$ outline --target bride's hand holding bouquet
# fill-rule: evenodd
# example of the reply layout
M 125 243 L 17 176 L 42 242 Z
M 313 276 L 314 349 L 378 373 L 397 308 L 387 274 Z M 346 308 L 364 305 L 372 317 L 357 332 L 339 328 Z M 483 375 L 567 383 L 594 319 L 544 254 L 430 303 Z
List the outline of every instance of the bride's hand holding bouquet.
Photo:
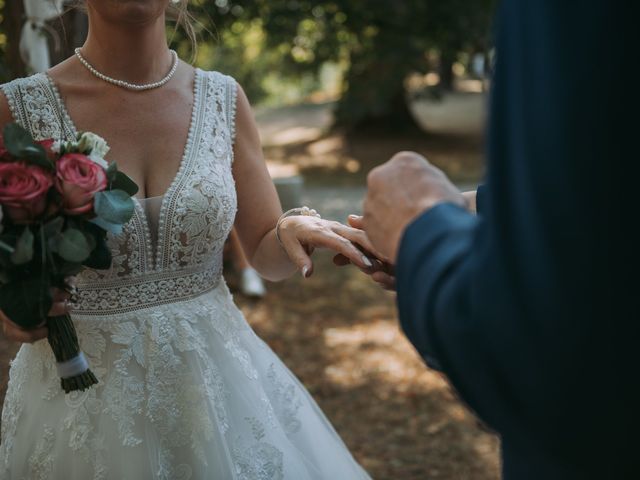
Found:
M 16 341 L 31 342 L 47 337 L 57 361 L 62 387 L 66 392 L 86 389 L 97 382 L 80 349 L 75 329 L 69 316 L 67 302 L 73 287 L 68 280 L 84 268 L 107 269 L 111 264 L 111 255 L 105 239 L 108 232 L 118 233 L 135 212 L 132 197 L 139 189 L 114 163 L 108 164 L 104 158 L 110 148 L 102 138 L 92 133 L 83 133 L 73 142 L 51 139 L 35 142 L 27 131 L 16 124 L 8 124 L 0 137 L 0 320 L 6 335 Z

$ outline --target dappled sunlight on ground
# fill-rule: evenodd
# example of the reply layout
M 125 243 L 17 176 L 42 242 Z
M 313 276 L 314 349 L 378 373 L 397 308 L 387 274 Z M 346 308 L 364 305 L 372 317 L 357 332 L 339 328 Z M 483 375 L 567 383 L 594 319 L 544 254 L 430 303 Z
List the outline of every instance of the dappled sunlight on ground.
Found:
M 330 132 L 334 103 L 306 104 L 259 112 L 257 117 L 264 146 L 265 156 L 269 162 L 279 164 L 294 164 L 308 179 L 328 175 L 333 182 L 347 181 L 363 183 L 366 173 L 376 166 L 386 161 L 400 150 L 414 150 L 426 156 L 432 163 L 441 168 L 455 181 L 463 183 L 475 183 L 482 177 L 484 170 L 484 135 L 486 94 L 460 91 L 444 95 L 441 100 L 430 98 L 418 99 L 412 103 L 412 109 L 418 122 L 425 130 L 425 135 L 413 132 L 389 134 L 369 134 L 365 132 L 347 137 L 339 132 Z
M 372 320 L 372 322 L 360 324 L 351 327 L 327 329 L 324 333 L 324 342 L 330 352 L 341 359 L 325 369 L 325 375 L 328 381 L 332 381 L 338 385 L 361 385 L 375 378 L 388 384 L 396 384 L 398 391 L 405 391 L 408 385 L 412 383 L 412 388 L 420 388 L 420 376 L 425 374 L 425 369 L 417 355 L 411 355 L 412 348 L 401 333 L 395 320 Z M 435 387 L 427 383 L 425 392 Z M 444 382 L 438 388 L 444 388 Z
M 274 145 L 283 145 L 300 142 L 310 141 L 316 139 L 322 132 L 322 130 L 317 128 L 303 127 L 290 127 L 292 128 L 285 129 L 273 134 L 271 138 Z
M 316 273 L 309 281 L 296 277 L 281 284 L 269 285 L 270 293 L 266 299 L 258 303 L 238 298 L 239 303 L 256 332 L 267 342 L 302 381 L 320 404 L 354 454 L 376 479 L 397 480 L 450 479 L 497 480 L 498 476 L 498 440 L 482 428 L 474 418 L 460 403 L 444 378 L 438 373 L 428 369 L 401 332 L 396 318 L 394 295 L 381 290 L 354 268 L 339 269 L 331 265 L 329 254 L 322 253 L 316 257 Z

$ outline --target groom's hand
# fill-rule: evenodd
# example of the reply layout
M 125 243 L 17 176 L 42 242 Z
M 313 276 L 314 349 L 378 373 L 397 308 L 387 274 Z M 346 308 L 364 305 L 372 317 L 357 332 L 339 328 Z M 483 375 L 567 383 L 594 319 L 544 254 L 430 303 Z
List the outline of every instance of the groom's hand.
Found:
M 362 269 L 363 273 L 367 274 L 377 283 L 386 290 L 395 291 L 396 284 L 395 271 L 395 267 L 388 259 L 383 257 L 379 252 L 367 252 L 367 254 L 373 261 L 374 266 L 372 268 Z M 363 230 L 363 216 L 349 215 L 348 222 L 351 227 L 359 230 Z M 334 263 L 338 266 L 345 266 L 351 264 L 351 260 L 340 254 L 334 256 Z
M 396 155 L 387 163 L 373 170 L 368 177 L 368 193 L 364 203 L 364 230 L 376 249 L 388 258 L 395 262 L 402 235 L 407 226 L 420 215 L 438 204 L 446 202 L 455 203 L 466 209 L 467 202 L 461 193 L 449 180 L 443 172 L 432 165 L 423 157 L 416 153 L 403 152 Z

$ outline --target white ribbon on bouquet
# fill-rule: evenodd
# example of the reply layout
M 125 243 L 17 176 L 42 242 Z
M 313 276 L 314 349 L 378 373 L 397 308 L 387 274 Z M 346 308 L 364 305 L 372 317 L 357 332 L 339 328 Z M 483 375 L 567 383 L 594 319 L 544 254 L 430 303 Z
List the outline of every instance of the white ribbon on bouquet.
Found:
M 57 38 L 57 34 L 47 26 L 46 21 L 53 19 L 61 15 L 64 0 L 23 0 L 26 17 L 26 21 L 22 29 L 20 41 L 20 52 L 23 60 L 31 73 L 43 72 L 50 68 L 51 64 L 50 54 L 47 39 L 47 32 Z
M 89 365 L 83 352 L 80 352 L 76 357 L 66 362 L 57 363 L 56 366 L 59 377 L 64 378 L 69 378 L 77 376 L 82 374 L 89 369 Z

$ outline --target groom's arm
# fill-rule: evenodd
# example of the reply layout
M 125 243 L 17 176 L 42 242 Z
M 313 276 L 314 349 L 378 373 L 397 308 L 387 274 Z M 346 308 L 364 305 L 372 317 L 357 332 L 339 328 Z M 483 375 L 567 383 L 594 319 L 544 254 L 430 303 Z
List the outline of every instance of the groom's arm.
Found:
M 411 224 L 404 235 L 397 261 L 396 269 L 399 313 L 403 328 L 408 337 L 429 366 L 438 370 L 444 370 L 434 344 L 435 337 L 434 332 L 430 332 L 432 325 L 428 320 L 436 316 L 438 291 L 450 280 L 451 275 L 463 277 L 466 272 L 465 263 L 472 254 L 473 246 L 473 236 L 478 220 L 464 209 L 452 204 L 441 204 L 428 211 Z
M 612 436 L 623 421 L 632 363 L 618 359 L 629 353 L 618 344 L 636 338 L 616 293 L 625 291 L 626 282 L 612 274 L 613 267 L 626 265 L 610 259 L 625 252 L 613 237 L 617 218 L 630 209 L 606 188 L 628 154 L 633 136 L 621 135 L 617 109 L 625 102 L 619 85 L 626 69 L 623 54 L 630 11 L 607 1 L 559 2 L 552 0 L 531 3 L 505 0 L 502 6 L 491 116 L 490 165 L 487 186 L 478 199 L 482 215 L 478 219 L 444 200 L 411 220 L 397 253 L 398 297 L 401 321 L 410 339 L 426 359 L 443 370 L 466 401 L 488 423 L 513 442 L 584 455 L 594 431 L 606 431 Z M 392 218 L 402 214 L 403 193 L 417 176 L 411 171 L 400 184 L 403 190 L 394 197 L 392 187 L 376 195 L 397 208 L 386 213 Z M 616 394 L 593 385 L 597 377 L 614 383 Z M 601 59 L 603 75 L 593 74 L 592 58 Z M 370 216 L 382 202 L 370 203 Z M 593 416 L 595 412 L 608 411 L 608 415 Z

